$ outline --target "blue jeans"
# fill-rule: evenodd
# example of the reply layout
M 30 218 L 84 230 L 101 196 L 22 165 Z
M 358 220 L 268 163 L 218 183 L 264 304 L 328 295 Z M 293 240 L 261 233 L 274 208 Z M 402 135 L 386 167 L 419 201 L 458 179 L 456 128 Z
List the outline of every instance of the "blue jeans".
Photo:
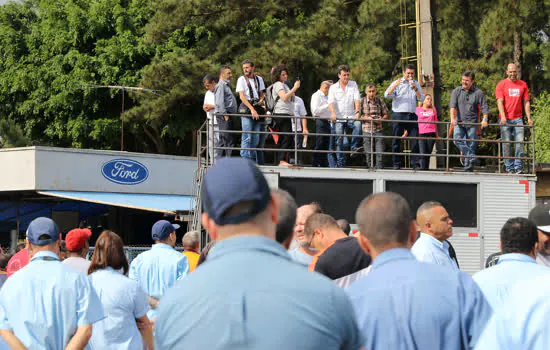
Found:
M 358 120 L 347 120 L 349 121 L 337 122 L 332 123 L 331 132 L 333 134 L 344 134 L 347 129 L 353 129 L 352 134 L 353 136 L 351 144 L 352 149 L 359 147 L 361 140 L 360 135 L 362 135 L 362 123 Z M 331 136 L 330 146 L 330 150 L 342 151 L 349 147 L 349 141 L 348 137 L 340 136 Z M 329 153 L 329 163 L 331 167 L 345 167 L 345 154 L 341 153 Z M 336 159 L 334 163 L 334 155 Z
M 328 160 L 328 153 L 314 153 L 313 156 L 312 167 L 326 167 L 329 165 Z M 324 150 L 328 151 L 330 146 L 330 136 L 316 136 L 315 146 L 314 150 Z M 329 121 L 320 119 L 322 120 L 316 120 L 316 133 L 329 134 L 331 133 L 331 127 Z
M 241 148 L 258 148 L 259 141 L 260 135 L 256 134 L 246 133 L 248 131 L 261 131 L 261 126 L 265 125 L 258 120 L 255 120 L 249 117 L 241 117 L 242 131 L 243 131 L 241 144 Z M 239 152 L 241 157 L 250 159 L 255 162 L 257 155 L 255 150 L 249 150 L 243 149 Z
M 467 139 L 478 139 L 477 133 L 477 126 L 464 126 L 458 125 L 454 127 L 453 134 L 454 142 L 464 156 L 474 156 L 477 146 L 477 142 L 473 141 L 461 141 Z M 471 163 L 475 158 L 464 158 L 464 166 L 469 167 Z
M 264 165 L 264 151 L 260 150 L 256 152 L 256 161 L 258 165 Z M 267 133 L 263 133 L 265 134 L 260 134 L 259 137 L 258 148 L 264 148 L 267 136 Z M 260 131 L 265 132 L 267 131 L 267 127 L 266 124 L 262 122 L 261 124 L 260 122 Z
M 524 133 L 523 122 L 522 118 L 516 118 L 518 119 L 508 120 L 505 126 L 501 126 L 501 137 L 503 141 L 524 141 Z M 522 159 L 506 159 L 504 160 L 506 171 L 518 170 L 522 169 Z M 524 157 L 524 144 L 515 144 L 515 157 Z M 511 143 L 502 143 L 503 156 L 510 156 L 511 152 Z M 513 140 L 511 139 L 513 134 Z

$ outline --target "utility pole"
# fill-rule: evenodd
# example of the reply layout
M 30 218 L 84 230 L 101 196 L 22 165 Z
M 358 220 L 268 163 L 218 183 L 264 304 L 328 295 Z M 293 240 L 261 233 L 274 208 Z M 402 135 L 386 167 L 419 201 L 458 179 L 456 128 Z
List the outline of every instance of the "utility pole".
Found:
M 121 139 L 120 143 L 121 151 L 124 151 L 124 124 L 125 120 L 124 116 L 125 110 L 125 91 L 134 91 L 151 93 L 157 95 L 159 95 L 163 90 L 158 90 L 148 89 L 140 87 L 134 87 L 114 85 L 92 85 L 88 84 L 83 86 L 83 88 L 98 89 L 103 89 L 122 90 L 122 96 L 121 119 Z

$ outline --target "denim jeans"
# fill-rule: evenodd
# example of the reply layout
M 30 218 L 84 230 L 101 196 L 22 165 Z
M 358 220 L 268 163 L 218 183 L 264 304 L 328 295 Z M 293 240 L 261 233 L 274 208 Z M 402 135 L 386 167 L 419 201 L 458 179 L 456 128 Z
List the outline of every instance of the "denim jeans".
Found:
M 313 156 L 312 167 L 328 167 L 328 153 L 314 153 Z M 316 136 L 315 145 L 315 150 L 323 150 L 328 151 L 330 143 L 330 136 Z M 331 133 L 330 121 L 321 119 L 316 121 L 316 133 L 327 134 Z
M 523 119 L 521 118 L 511 120 L 507 120 L 507 124 L 501 127 L 501 137 L 503 141 L 524 141 L 524 136 Z M 521 159 L 505 159 L 504 162 L 505 163 L 506 171 L 521 170 L 523 164 Z M 524 144 L 515 144 L 515 157 L 524 157 Z M 511 143 L 502 143 L 503 156 L 510 156 L 511 152 Z
M 384 152 L 385 145 L 384 144 L 384 139 L 379 137 L 384 135 L 380 132 L 373 133 L 363 133 L 363 142 L 364 150 L 366 157 L 366 161 L 367 167 L 374 167 L 378 169 L 383 169 L 383 154 L 376 154 L 376 162 L 373 164 L 371 164 L 372 153 L 373 151 L 377 152 Z M 372 137 L 374 145 L 371 145 L 371 137 Z
M 410 137 L 418 137 L 418 123 L 408 123 L 392 122 L 392 136 L 396 136 L 401 137 L 406 129 Z M 417 121 L 418 119 L 416 113 L 393 112 L 391 118 L 393 120 Z M 402 138 L 396 138 L 392 140 L 392 153 L 401 153 L 401 146 Z M 418 142 L 416 139 L 410 139 L 411 153 L 419 153 Z M 392 160 L 393 166 L 401 167 L 402 163 L 402 155 L 393 155 Z M 411 167 L 415 167 L 420 166 L 418 156 L 411 156 Z
M 418 141 L 419 145 L 419 150 L 421 154 L 425 154 L 427 156 L 420 156 L 420 167 L 422 170 L 426 170 L 429 168 L 429 164 L 430 156 L 432 152 L 435 142 L 435 140 L 431 139 L 422 139 Z M 432 138 L 436 137 L 436 132 L 421 134 L 418 136 L 428 138 L 428 137 Z
M 241 117 L 242 131 L 243 131 L 241 144 L 241 148 L 258 148 L 260 136 L 259 134 L 251 133 L 247 133 L 247 131 L 261 131 L 261 127 L 263 124 L 259 120 L 255 120 L 249 117 Z M 256 150 L 249 150 L 243 149 L 239 152 L 241 157 L 250 159 L 253 161 L 257 161 L 257 155 Z
M 263 165 L 265 164 L 264 157 L 264 151 L 259 149 L 256 153 L 256 163 L 259 165 Z M 267 136 L 267 133 L 263 133 L 265 134 L 260 134 L 259 137 L 258 148 L 264 148 Z M 260 122 L 260 131 L 265 132 L 267 131 L 267 125 L 262 122 L 261 124 Z
M 477 126 L 464 126 L 458 125 L 454 127 L 453 134 L 454 142 L 464 156 L 474 156 L 477 146 L 477 142 L 473 141 L 462 141 L 465 139 L 478 139 L 477 133 Z M 476 158 L 470 158 L 466 157 L 464 160 L 464 166 L 469 167 L 471 162 Z
M 344 134 L 347 129 L 353 129 L 352 134 L 353 136 L 351 144 L 351 149 L 359 147 L 361 140 L 360 135 L 362 135 L 362 125 L 361 121 L 357 120 L 347 120 L 349 121 L 338 122 L 334 122 L 331 129 L 331 134 Z M 348 137 L 340 136 L 332 136 L 331 139 L 333 139 L 333 146 L 332 150 L 342 151 L 349 147 L 349 142 Z M 345 167 L 345 154 L 341 153 L 336 153 L 336 163 L 337 167 Z M 329 163 L 331 163 L 330 154 L 329 155 Z M 331 155 L 334 157 L 334 154 Z
M 294 137 L 293 138 L 293 147 L 295 146 L 298 151 L 298 153 L 297 152 L 298 159 L 296 162 L 295 157 L 295 152 L 290 152 L 289 157 L 289 163 L 291 164 L 298 165 L 302 164 L 302 152 L 299 151 L 300 150 L 302 149 L 303 141 L 304 137 L 302 133 L 300 132 Z

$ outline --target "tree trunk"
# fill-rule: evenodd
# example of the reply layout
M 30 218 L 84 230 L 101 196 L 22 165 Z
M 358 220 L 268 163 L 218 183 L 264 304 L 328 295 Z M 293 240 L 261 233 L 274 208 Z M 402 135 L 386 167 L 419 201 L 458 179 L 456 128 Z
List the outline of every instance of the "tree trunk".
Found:
M 521 63 L 522 59 L 522 35 L 520 31 L 515 29 L 514 34 L 513 59 L 518 71 L 518 79 L 522 79 L 522 67 Z

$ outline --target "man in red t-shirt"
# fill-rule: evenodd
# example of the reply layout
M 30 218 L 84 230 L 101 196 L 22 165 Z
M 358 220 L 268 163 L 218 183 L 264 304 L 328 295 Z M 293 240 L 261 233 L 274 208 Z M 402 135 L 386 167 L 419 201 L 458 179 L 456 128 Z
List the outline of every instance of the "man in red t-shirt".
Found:
M 531 118 L 530 103 L 528 88 L 527 84 L 518 78 L 517 67 L 512 63 L 507 66 L 507 72 L 508 78 L 501 81 L 497 84 L 495 92 L 499 113 L 501 128 L 501 136 L 503 141 L 511 141 L 513 136 L 514 141 L 524 141 L 523 117 L 522 112 L 524 110 L 529 125 L 532 126 L 533 122 Z M 522 159 L 505 159 L 504 161 L 507 173 L 523 174 Z M 515 145 L 515 157 L 524 157 L 524 146 L 522 142 Z M 511 152 L 511 144 L 506 142 L 502 144 L 504 157 L 509 157 Z
M 29 259 L 28 246 L 27 244 L 24 248 L 11 257 L 6 268 L 8 278 L 16 272 L 27 265 L 29 263 Z

